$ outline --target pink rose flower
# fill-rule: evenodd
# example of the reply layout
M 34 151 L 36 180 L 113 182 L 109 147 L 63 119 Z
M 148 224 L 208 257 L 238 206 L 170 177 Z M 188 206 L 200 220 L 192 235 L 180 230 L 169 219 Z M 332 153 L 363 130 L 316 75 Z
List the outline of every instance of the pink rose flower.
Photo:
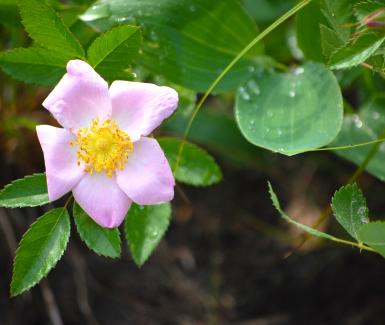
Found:
M 43 103 L 44 107 L 50 111 L 63 128 L 58 128 L 47 125 L 38 125 L 36 130 L 44 155 L 49 197 L 50 201 L 56 200 L 71 191 L 75 199 L 83 209 L 95 222 L 104 227 L 111 228 L 120 226 L 132 202 L 142 205 L 153 205 L 167 202 L 173 199 L 175 182 L 171 169 L 157 141 L 148 135 L 175 111 L 178 103 L 178 94 L 172 88 L 146 83 L 123 81 L 115 81 L 109 86 L 85 61 L 73 60 L 67 64 L 67 72 Z

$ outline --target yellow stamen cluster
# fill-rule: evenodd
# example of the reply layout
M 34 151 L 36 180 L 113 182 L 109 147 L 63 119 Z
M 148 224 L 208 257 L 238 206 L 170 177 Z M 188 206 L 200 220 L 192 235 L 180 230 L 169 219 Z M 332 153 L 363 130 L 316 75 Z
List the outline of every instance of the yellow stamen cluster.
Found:
M 110 178 L 118 168 L 123 170 L 124 166 L 128 159 L 129 154 L 133 149 L 133 145 L 128 134 L 119 129 L 115 121 L 109 119 L 100 124 L 99 119 L 94 119 L 92 122 L 90 127 L 80 129 L 77 134 L 77 140 L 74 142 L 80 147 L 77 153 L 79 166 L 83 161 L 86 165 L 85 169 L 92 175 L 94 171 L 99 173 L 105 171 Z

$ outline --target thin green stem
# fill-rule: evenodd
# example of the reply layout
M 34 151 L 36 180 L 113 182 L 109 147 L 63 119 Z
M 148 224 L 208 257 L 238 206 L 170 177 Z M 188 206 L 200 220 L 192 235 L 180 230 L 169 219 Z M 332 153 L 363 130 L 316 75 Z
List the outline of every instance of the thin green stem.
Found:
M 327 147 L 312 149 L 301 151 L 301 153 L 308 152 L 328 151 L 332 151 L 341 150 L 351 149 L 355 148 L 362 147 L 374 144 L 380 144 L 385 141 L 385 138 L 383 134 L 382 136 L 377 139 L 352 145 L 348 145 L 332 147 Z M 292 152 L 294 153 L 299 151 L 289 151 L 287 152 Z
M 176 171 L 179 165 L 180 159 L 189 133 L 194 120 L 197 114 L 208 97 L 223 78 L 235 65 L 241 58 L 259 42 L 266 36 L 284 22 L 290 18 L 304 7 L 309 4 L 312 0 L 303 0 L 282 16 L 258 35 L 235 57 L 213 82 L 195 108 L 191 117 L 188 122 L 187 126 L 185 130 L 181 144 L 179 148 L 178 154 L 176 162 L 174 169 L 174 173 Z
M 337 238 L 334 237 L 333 241 L 338 243 L 352 246 L 360 248 L 362 250 L 364 250 L 372 252 L 376 252 L 375 250 L 368 246 L 362 243 L 358 243 L 345 240 Z

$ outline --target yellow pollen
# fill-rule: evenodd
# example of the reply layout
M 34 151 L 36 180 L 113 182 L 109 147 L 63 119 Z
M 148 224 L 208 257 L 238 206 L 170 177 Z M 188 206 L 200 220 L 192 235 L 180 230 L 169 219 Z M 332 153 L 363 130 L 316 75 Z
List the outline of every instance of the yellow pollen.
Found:
M 92 175 L 93 172 L 106 172 L 109 177 L 112 177 L 113 172 L 119 169 L 123 170 L 124 166 L 128 159 L 129 154 L 133 149 L 133 145 L 128 134 L 120 130 L 114 120 L 107 120 L 101 124 L 96 118 L 92 122 L 90 127 L 80 129 L 77 134 L 77 140 L 72 144 L 77 144 L 79 148 L 77 153 L 79 166 L 83 161 L 85 164 L 85 169 Z

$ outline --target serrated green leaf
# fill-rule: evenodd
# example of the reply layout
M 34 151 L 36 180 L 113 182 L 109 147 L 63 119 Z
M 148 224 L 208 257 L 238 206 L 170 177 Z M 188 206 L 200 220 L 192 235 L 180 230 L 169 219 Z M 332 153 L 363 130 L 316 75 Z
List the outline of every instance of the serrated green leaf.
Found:
M 131 1 L 121 0 L 99 0 L 81 18 L 104 32 L 113 26 L 121 23 L 132 24 L 139 22 L 143 28 L 144 43 L 143 48 L 143 54 L 138 58 L 138 62 L 154 74 L 162 75 L 172 82 L 200 91 L 205 91 L 223 69 L 257 34 L 257 29 L 254 22 L 243 9 L 239 1 L 227 0 L 216 1 L 198 0 L 135 0 Z M 257 44 L 226 76 L 215 90 L 219 91 L 234 90 L 251 76 L 254 70 L 254 57 L 262 52 L 262 44 Z
M 139 266 L 143 265 L 144 263 L 149 257 L 154 250 L 165 233 L 169 225 L 171 216 L 171 205 L 168 203 L 164 204 L 151 206 L 142 206 L 132 205 L 126 217 L 124 225 L 125 233 L 129 248 L 135 263 Z
M 369 1 L 362 1 L 354 5 L 353 10 L 354 14 L 357 19 L 361 24 L 362 25 L 364 25 L 364 21 L 368 16 L 376 13 L 380 13 L 379 10 L 385 10 L 385 4 L 383 1 L 382 3 L 377 1 L 367 0 Z M 373 17 L 374 21 L 378 17 Z M 381 12 L 382 14 L 385 12 Z M 382 18 L 383 20 L 383 15 Z
M 28 83 L 36 84 L 44 86 L 51 86 L 56 84 L 64 74 L 65 72 L 66 65 L 70 58 L 58 52 L 36 47 L 31 47 L 29 48 L 17 48 L 0 54 L 0 66 L 4 72 L 21 81 Z
M 20 0 L 19 5 L 23 24 L 30 37 L 40 45 L 47 48 L 55 51 L 59 51 L 67 56 L 83 58 L 84 56 L 84 50 L 78 41 L 65 25 L 54 10 L 43 0 Z
M 46 213 L 35 221 L 24 235 L 19 244 L 14 262 L 13 273 L 11 287 L 11 295 L 15 296 L 20 294 L 27 290 L 39 282 L 57 263 L 63 254 L 68 242 L 70 234 L 70 221 L 68 213 L 65 208 L 57 208 Z
M 322 47 L 322 52 L 326 60 L 329 60 L 332 55 L 345 44 L 344 43 L 343 41 L 334 30 L 324 25 L 320 25 L 320 31 Z
M 321 11 L 323 14 L 330 27 L 337 33 L 339 38 L 346 42 L 349 40 L 351 32 L 352 21 L 353 17 L 352 8 L 353 4 L 358 0 L 337 0 L 339 1 L 331 0 L 320 0 L 321 7 Z
M 17 207 L 30 207 L 43 205 L 49 203 L 46 178 L 45 174 L 32 174 L 34 175 L 27 176 L 21 179 L 16 180 L 6 186 L 0 192 L 0 207 L 16 208 Z
M 180 182 L 195 186 L 209 186 L 219 182 L 222 178 L 222 174 L 220 169 L 213 158 L 206 151 L 191 143 L 185 143 L 184 149 L 177 168 L 175 175 L 176 180 Z M 180 146 L 182 142 L 180 139 L 172 138 L 162 138 L 158 140 L 167 158 L 172 169 L 174 170 L 178 155 Z
M 141 42 L 141 36 L 139 27 L 124 25 L 113 28 L 100 36 L 91 44 L 88 50 L 88 59 L 91 65 L 106 79 L 113 80 L 121 79 L 122 71 L 128 68 L 138 53 Z
M 338 190 L 333 197 L 332 202 L 332 209 L 335 216 L 337 220 L 350 235 L 354 238 L 358 240 L 358 232 L 361 227 L 369 222 L 368 209 L 366 204 L 366 200 L 363 194 L 356 184 L 347 185 Z
M 308 226 L 300 223 L 292 219 L 282 210 L 278 199 L 269 181 L 268 184 L 269 191 L 273 205 L 279 213 L 281 217 L 289 223 L 294 225 L 300 229 L 314 236 L 335 241 L 336 239 L 335 237 Z
M 358 237 L 359 241 L 366 244 L 372 248 L 381 255 L 385 257 L 385 222 L 372 222 L 362 226 L 358 231 Z
M 337 138 L 329 145 L 332 147 L 347 146 L 372 141 L 377 139 L 385 129 L 385 96 L 373 98 L 362 107 L 359 115 L 355 114 L 345 115 L 342 129 Z M 385 144 L 381 144 L 377 152 L 366 166 L 366 171 L 367 171 L 381 180 L 385 182 Z M 359 166 L 364 162 L 372 147 L 371 145 L 348 149 L 333 151 L 336 154 L 350 161 Z
M 343 102 L 340 88 L 334 75 L 321 64 L 308 63 L 303 66 L 287 73 L 276 73 L 268 75 L 262 75 L 252 79 L 243 87 L 238 90 L 235 106 L 235 115 L 238 126 L 246 139 L 255 145 L 290 156 L 312 149 L 326 145 L 335 139 L 341 128 L 343 116 Z
M 87 246 L 97 254 L 108 257 L 115 258 L 119 257 L 121 253 L 121 243 L 119 230 L 118 228 L 110 229 L 104 228 L 95 223 L 78 204 L 79 203 L 74 202 L 73 211 L 74 218 L 78 233 Z
M 377 33 L 371 32 L 369 33 L 365 33 L 359 36 L 358 39 L 351 42 L 347 44 L 332 55 L 329 62 L 329 66 L 333 69 L 343 69 L 353 67 L 358 65 L 364 62 L 369 58 L 376 53 L 376 52 L 385 41 L 385 35 L 382 33 Z

